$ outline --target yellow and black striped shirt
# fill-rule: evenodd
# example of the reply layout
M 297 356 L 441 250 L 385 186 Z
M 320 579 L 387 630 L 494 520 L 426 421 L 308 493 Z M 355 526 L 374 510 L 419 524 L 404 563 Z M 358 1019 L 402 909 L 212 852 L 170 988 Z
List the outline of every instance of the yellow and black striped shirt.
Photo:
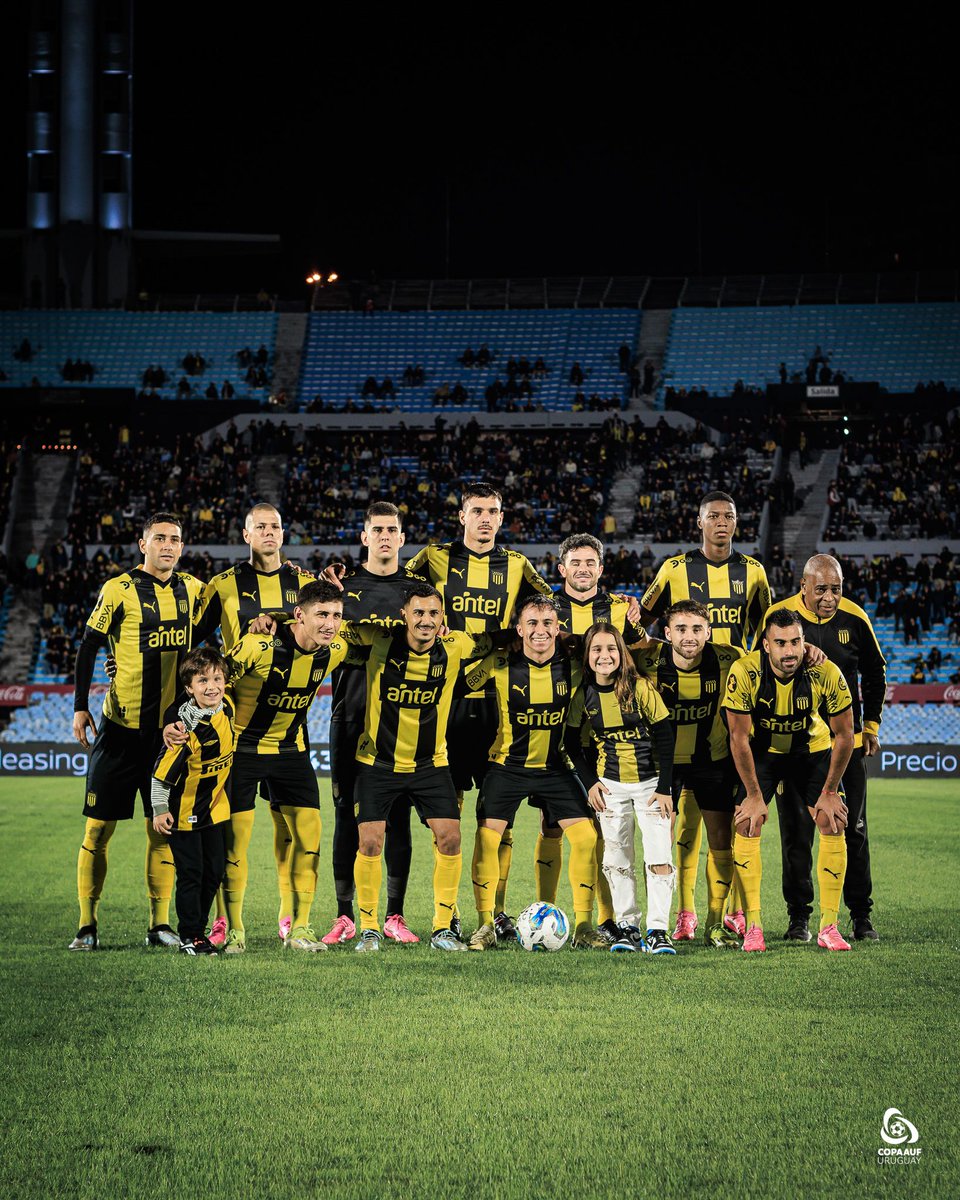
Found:
M 234 748 L 233 705 L 225 698 L 222 708 L 210 718 L 200 720 L 183 745 L 164 750 L 159 756 L 153 772 L 154 777 L 171 787 L 168 803 L 175 823 L 173 828 L 184 831 L 195 830 L 226 821 L 230 815 L 227 782 L 232 764 Z
M 850 690 L 853 707 L 854 733 L 854 747 L 862 746 L 864 731 L 874 736 L 878 734 L 886 692 L 886 663 L 868 615 L 861 607 L 841 596 L 835 613 L 825 620 L 804 606 L 802 594 L 798 594 L 774 605 L 769 612 L 779 609 L 789 609 L 797 613 L 807 642 L 820 648 L 841 670 Z M 860 699 L 861 689 L 863 698 L 862 714 Z
M 116 659 L 117 669 L 104 702 L 103 716 L 126 728 L 146 730 L 163 727 L 165 713 L 176 697 L 178 688 L 177 671 L 181 658 L 191 648 L 193 620 L 204 584 L 191 575 L 176 571 L 164 582 L 139 567 L 105 581 L 87 625 L 88 629 L 107 637 L 109 653 Z
M 650 649 L 640 651 L 633 655 L 638 671 L 656 687 L 668 709 L 669 717 L 675 731 L 674 764 L 704 766 L 729 757 L 729 742 L 727 730 L 720 710 L 730 668 L 743 655 L 739 648 L 731 645 L 707 643 L 697 667 L 677 669 L 669 644 L 658 642 Z
M 582 683 L 582 669 L 579 661 L 559 647 L 553 657 L 542 664 L 536 663 L 519 651 L 492 653 L 466 673 L 467 687 L 477 690 L 492 680 L 498 706 L 498 732 L 490 753 L 491 760 L 506 766 L 536 769 L 569 769 L 572 764 L 563 749 L 564 729 L 571 703 Z
M 751 742 L 754 753 L 769 753 L 781 755 L 814 753 L 831 748 L 830 728 L 820 715 L 821 708 L 830 716 L 837 716 L 852 706 L 850 691 L 839 668 L 828 660 L 815 667 L 802 665 L 788 681 L 782 681 L 773 672 L 766 652 L 756 651 L 740 659 L 730 669 L 721 709 L 752 715 Z
M 622 634 L 628 647 L 644 642 L 646 633 L 640 626 L 627 621 L 626 615 L 629 607 L 629 600 L 600 591 L 590 600 L 581 600 L 562 589 L 555 596 L 560 612 L 559 625 L 564 632 L 576 635 L 584 635 L 594 623 L 603 622 L 611 625 Z
M 291 626 L 279 625 L 274 637 L 245 634 L 227 655 L 230 672 L 229 684 L 236 710 L 237 752 L 267 755 L 305 752 L 309 749 L 306 726 L 308 710 L 326 676 L 348 656 L 352 646 L 340 635 L 331 644 L 312 651 L 302 651 L 297 643 Z
M 283 611 L 292 614 L 301 588 L 314 580 L 314 576 L 288 561 L 272 572 L 258 572 L 249 561 L 244 561 L 211 579 L 204 588 L 194 630 L 194 644 L 199 645 L 211 637 L 219 625 L 224 652 L 230 651 L 254 620 L 262 613 Z
M 374 626 L 352 624 L 343 628 L 341 635 L 351 643 L 370 647 L 366 665 L 367 693 L 364 731 L 358 742 L 356 757 L 359 762 L 399 773 L 411 773 L 423 766 L 447 767 L 446 731 L 453 692 L 463 663 L 488 653 L 493 643 L 489 634 L 455 631 L 437 639 L 429 650 L 419 654 L 409 646 L 405 629 L 394 633 Z
M 764 568 L 758 560 L 735 551 L 724 563 L 716 564 L 706 558 L 700 548 L 665 561 L 641 601 L 642 607 L 652 618 L 658 617 L 679 600 L 691 599 L 704 603 L 709 610 L 712 629 L 711 640 L 716 643 L 731 644 L 747 652 L 771 602 L 771 593 Z
M 668 711 L 662 699 L 647 680 L 639 679 L 635 686 L 634 711 L 624 712 L 619 702 L 613 685 L 607 686 L 586 682 L 576 695 L 570 709 L 568 724 L 573 730 L 586 725 L 598 750 L 597 775 L 601 778 L 623 783 L 637 783 L 648 779 L 656 773 L 650 730 L 651 726 L 668 718 Z

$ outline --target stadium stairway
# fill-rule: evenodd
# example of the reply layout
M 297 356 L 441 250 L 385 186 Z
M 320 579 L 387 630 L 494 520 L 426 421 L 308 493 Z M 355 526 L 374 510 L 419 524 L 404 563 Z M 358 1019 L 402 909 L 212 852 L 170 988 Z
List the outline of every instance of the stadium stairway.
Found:
M 800 471 L 796 452 L 792 453 L 787 469 L 794 477 L 796 498 L 803 501 L 803 505 L 793 514 L 786 516 L 783 523 L 783 552 L 793 557 L 798 572 L 810 556 L 816 553 L 823 521 L 827 493 L 830 482 L 835 479 L 839 464 L 840 450 L 835 449 L 822 452 L 820 460 L 809 464 Z
M 263 501 L 276 505 L 281 505 L 284 491 L 284 483 L 286 470 L 290 457 L 288 453 L 261 455 L 254 460 L 251 487 L 251 493 Z
M 308 326 L 308 315 L 304 313 L 287 313 L 278 315 L 273 378 L 273 393 L 285 392 L 291 403 L 297 395 Z
M 672 310 L 646 310 L 643 315 L 636 352 L 638 366 L 642 377 L 643 365 L 649 358 L 655 366 L 654 388 L 652 395 L 636 397 L 631 400 L 629 407 L 633 409 L 649 408 L 660 385 L 672 314 Z

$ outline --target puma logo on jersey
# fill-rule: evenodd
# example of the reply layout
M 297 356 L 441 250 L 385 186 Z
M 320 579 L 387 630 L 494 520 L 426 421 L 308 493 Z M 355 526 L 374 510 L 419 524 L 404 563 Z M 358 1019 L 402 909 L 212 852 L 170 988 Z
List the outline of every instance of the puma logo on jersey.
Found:
M 362 594 L 362 590 L 358 592 L 347 592 L 348 598 L 354 598 L 359 601 Z
M 398 671 L 403 672 L 404 668 L 404 664 L 402 660 L 389 659 L 390 664 L 395 667 Z
M 772 706 L 772 700 L 762 697 L 758 697 L 758 702 L 762 703 L 768 707 Z
M 525 699 L 527 690 L 526 686 L 524 686 L 513 684 L 512 689 L 518 691 Z
M 702 592 L 704 591 L 705 585 L 700 583 L 691 582 L 690 586 Z
M 461 579 L 463 579 L 465 574 L 465 570 L 450 567 L 450 573 L 457 575 Z
M 157 608 L 155 603 L 143 602 L 143 608 L 152 611 L 156 614 Z
M 255 593 L 243 591 L 241 593 L 241 597 L 247 597 L 256 602 L 257 597 Z

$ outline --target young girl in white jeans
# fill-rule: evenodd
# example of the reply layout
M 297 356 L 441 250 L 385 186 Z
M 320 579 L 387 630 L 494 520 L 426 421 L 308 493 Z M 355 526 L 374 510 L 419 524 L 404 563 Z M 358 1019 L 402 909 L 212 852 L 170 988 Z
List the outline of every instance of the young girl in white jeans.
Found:
M 675 879 L 672 852 L 673 801 L 671 793 L 674 734 L 664 702 L 649 682 L 639 677 L 619 630 L 603 622 L 588 629 L 584 646 L 584 685 L 574 699 L 568 718 L 570 751 L 592 807 L 597 813 L 604 842 L 603 871 L 608 881 L 621 937 L 610 948 L 615 951 L 639 950 L 659 954 L 676 954 L 667 932 Z M 638 899 L 635 866 L 635 819 L 640 824 L 646 873 L 647 916 L 645 937 Z M 589 744 L 596 750 L 596 769 L 591 769 Z M 654 767 L 654 747 L 660 771 Z

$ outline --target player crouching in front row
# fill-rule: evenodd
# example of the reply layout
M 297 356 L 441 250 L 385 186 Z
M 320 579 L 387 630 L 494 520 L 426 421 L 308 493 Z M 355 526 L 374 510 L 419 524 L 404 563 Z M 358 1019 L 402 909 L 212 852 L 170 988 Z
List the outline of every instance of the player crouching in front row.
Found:
M 820 833 L 817 869 L 822 909 L 818 945 L 830 950 L 850 950 L 836 926 L 847 861 L 844 833 L 848 811 L 838 787 L 854 746 L 851 693 L 838 667 L 828 660 L 814 667 L 805 666 L 803 630 L 796 612 L 781 608 L 768 615 L 762 638 L 762 650 L 747 655 L 731 666 L 722 707 L 729 728 L 731 753 L 743 786 L 735 813 L 734 864 L 746 898 L 747 932 L 741 949 L 748 951 L 765 951 L 760 909 L 761 860 L 760 833 L 779 782 L 798 791 Z M 829 729 L 819 714 L 822 707 L 829 717 Z
M 188 697 L 178 713 L 187 733 L 186 743 L 166 750 L 159 756 L 153 775 L 151 797 L 154 830 L 168 837 L 176 873 L 176 900 L 181 952 L 191 955 L 216 955 L 216 949 L 204 934 L 212 901 L 223 878 L 226 858 L 226 831 L 230 813 L 227 784 L 233 758 L 233 707 L 225 695 L 227 663 L 215 650 L 203 648 L 191 652 L 180 666 L 179 677 Z

